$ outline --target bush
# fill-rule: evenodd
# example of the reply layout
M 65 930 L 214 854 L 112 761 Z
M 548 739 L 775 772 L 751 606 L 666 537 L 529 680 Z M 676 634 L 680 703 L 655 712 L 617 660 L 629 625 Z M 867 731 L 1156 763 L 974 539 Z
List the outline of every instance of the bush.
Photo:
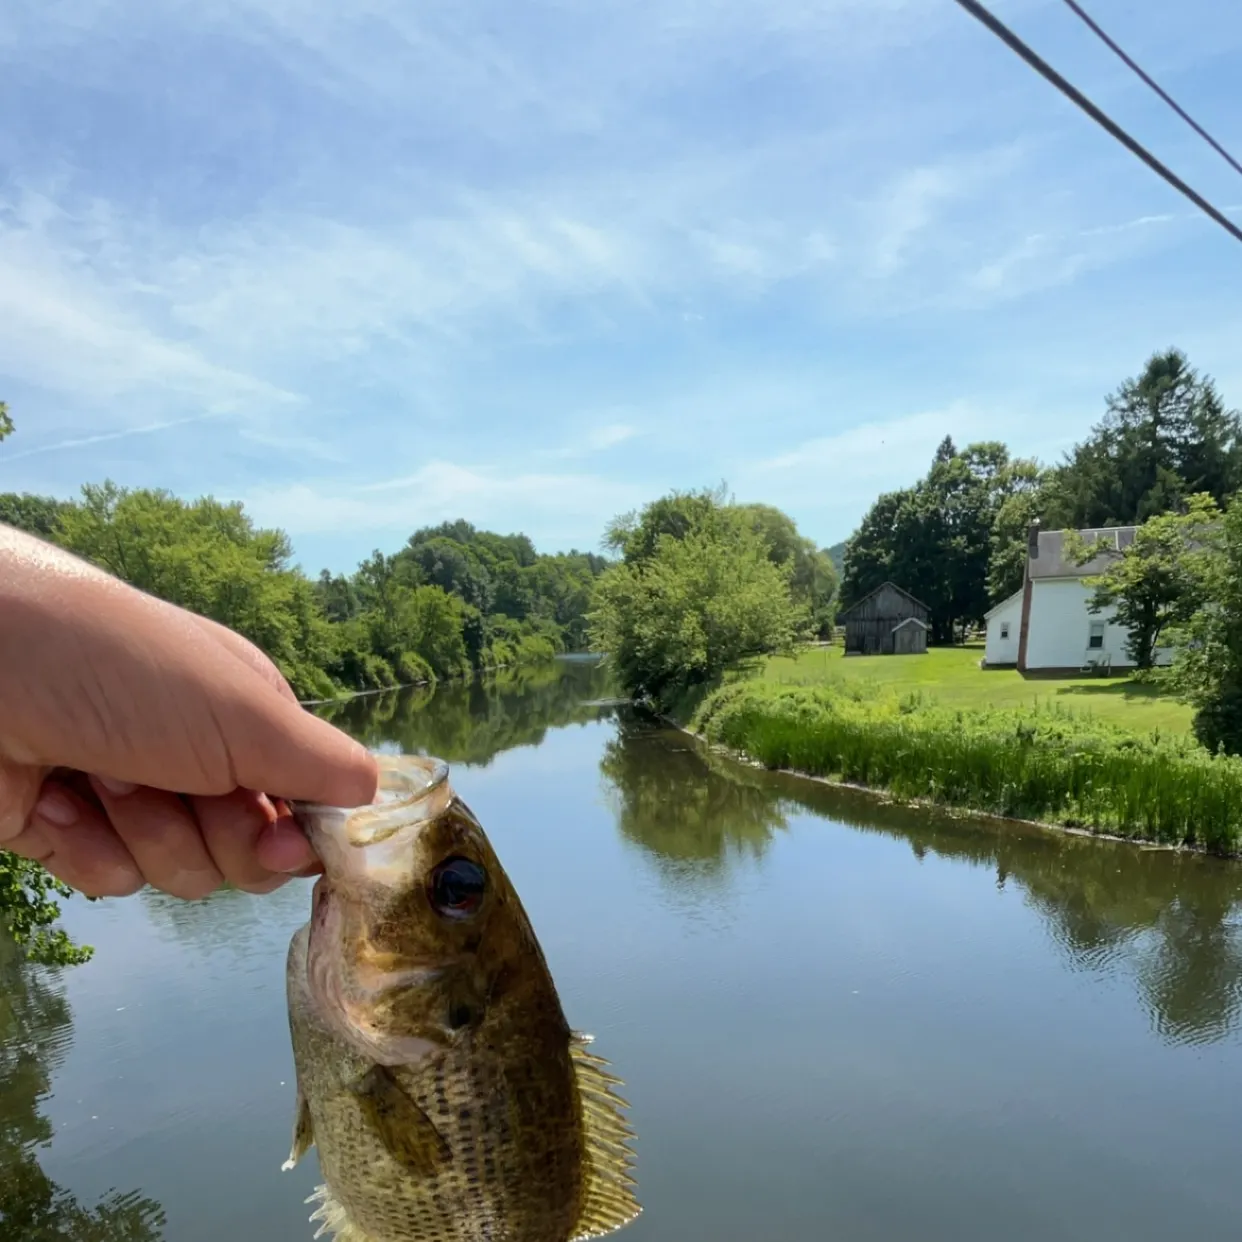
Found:
M 723 688 L 707 698 L 693 720 L 694 727 L 710 740 L 742 752 L 771 768 L 786 768 L 887 790 L 898 796 L 1179 845 L 1197 846 L 1222 855 L 1237 853 L 1242 835 L 1242 759 L 1209 753 L 1187 738 L 1142 737 L 1057 709 L 960 711 L 922 700 L 882 693 L 852 694 L 835 687 L 775 687 L 742 683 Z
M 435 684 L 436 676 L 430 665 L 418 654 L 411 652 L 403 652 L 399 658 L 397 671 L 401 682 L 405 684 Z

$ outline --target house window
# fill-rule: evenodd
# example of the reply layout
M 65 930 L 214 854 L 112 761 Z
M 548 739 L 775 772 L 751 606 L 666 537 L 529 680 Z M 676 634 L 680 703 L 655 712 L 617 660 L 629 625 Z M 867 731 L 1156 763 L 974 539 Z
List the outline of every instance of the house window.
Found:
M 1105 627 L 1103 622 L 1092 622 L 1090 626 L 1088 646 L 1089 649 L 1102 649 L 1104 644 L 1104 635 Z
M 1010 635 L 1010 622 L 1002 622 L 1000 626 L 1000 638 L 1003 640 L 1007 640 Z

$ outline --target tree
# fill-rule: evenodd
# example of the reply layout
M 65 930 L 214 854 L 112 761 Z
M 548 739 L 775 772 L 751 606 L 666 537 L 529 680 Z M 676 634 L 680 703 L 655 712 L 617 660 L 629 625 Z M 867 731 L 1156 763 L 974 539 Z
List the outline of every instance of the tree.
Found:
M 485 614 L 490 612 L 494 597 L 494 585 L 486 567 L 469 546 L 439 535 L 424 537 L 415 534 L 398 556 L 398 560 L 417 566 L 420 580 L 457 595 L 465 602 Z
M 1137 529 L 1132 543 L 1120 551 L 1108 543 L 1085 540 L 1075 532 L 1069 532 L 1065 549 L 1080 565 L 1102 555 L 1109 563 L 1102 572 L 1084 580 L 1093 593 L 1089 607 L 1095 614 L 1114 607 L 1116 622 L 1128 627 L 1127 654 L 1139 670 L 1153 668 L 1157 649 L 1169 628 L 1188 622 L 1204 602 L 1213 541 L 1222 514 L 1211 495 L 1204 493 L 1190 497 L 1184 513 L 1169 513 L 1150 518 Z
M 13 433 L 14 429 L 14 424 L 5 402 L 0 401 L 0 442 Z
M 995 554 L 993 539 L 996 520 L 1006 503 L 1035 489 L 1040 472 L 1035 462 L 1011 458 L 1005 446 L 997 442 L 974 443 L 959 451 L 948 436 L 937 449 L 927 475 L 913 487 L 880 495 L 846 547 L 842 597 L 853 604 L 888 579 L 919 597 L 929 608 L 933 642 L 951 642 L 960 623 L 980 622 L 989 605 L 989 569 Z
M 46 540 L 54 540 L 58 534 L 61 514 L 74 507 L 72 502 L 26 493 L 0 493 L 0 523 L 13 527 Z
M 605 547 L 622 555 L 624 562 L 634 565 L 655 557 L 660 538 L 666 535 L 674 539 L 682 539 L 698 524 L 708 520 L 711 514 L 728 503 L 727 489 L 723 483 L 714 488 L 695 492 L 673 491 L 648 504 L 641 512 L 629 511 L 613 519 L 607 527 L 604 538 Z
M 838 577 L 828 552 L 817 547 L 815 542 L 801 535 L 792 519 L 774 506 L 753 503 L 738 507 L 749 519 L 768 547 L 769 558 L 775 565 L 788 565 L 790 572 L 790 587 L 794 600 L 805 608 L 810 618 L 812 630 L 819 637 L 827 635 L 833 626 L 838 588 Z
M 989 599 L 995 604 L 1009 598 L 1023 587 L 1028 555 L 1028 533 L 1032 522 L 1043 519 L 1047 499 L 1040 488 L 1014 492 L 1001 504 L 995 516 L 989 538 L 989 554 L 987 583 Z
M 576 553 L 541 557 L 527 536 L 479 530 L 462 520 L 417 530 L 396 557 L 396 572 L 411 585 L 430 583 L 439 586 L 463 602 L 466 647 L 473 667 L 489 668 L 544 656 L 568 647 L 580 648 L 586 640 L 586 615 L 592 584 L 606 564 L 601 557 Z
M 883 493 L 873 502 L 853 536 L 847 541 L 844 553 L 842 580 L 842 602 L 849 605 L 864 597 L 887 580 L 893 579 L 897 550 L 906 536 L 910 534 L 908 519 L 914 499 L 914 488 Z
M 1242 416 L 1227 409 L 1213 381 L 1194 370 L 1181 350 L 1171 349 L 1150 356 L 1140 377 L 1127 379 L 1106 400 L 1106 414 L 1055 472 L 1052 512 L 1058 525 L 1087 528 L 1140 523 L 1155 515 L 1176 509 L 1192 494 L 1207 493 L 1220 505 L 1242 485 Z
M 661 703 L 688 689 L 709 683 L 742 658 L 789 647 L 806 623 L 805 612 L 796 605 L 790 591 L 790 566 L 774 564 L 752 520 L 736 507 L 718 504 L 712 493 L 700 493 L 676 511 L 678 536 L 665 529 L 648 539 L 646 525 L 664 526 L 674 509 L 665 497 L 630 523 L 623 562 L 606 571 L 597 582 L 590 622 L 593 642 L 614 660 L 621 682 L 630 693 Z
M 94 953 L 92 947 L 75 944 L 63 929 L 54 926 L 60 915 L 60 907 L 56 897 L 68 898 L 73 891 L 37 863 L 7 851 L 0 850 L 0 938 L 8 934 L 31 961 L 54 966 L 76 965 L 89 960 Z
M 1198 606 L 1186 622 L 1175 628 L 1172 638 L 1176 653 L 1172 674 L 1173 685 L 1196 709 L 1194 728 L 1197 737 L 1208 748 L 1242 755 L 1242 505 L 1235 496 L 1199 559 L 1202 575 L 1198 589 Z

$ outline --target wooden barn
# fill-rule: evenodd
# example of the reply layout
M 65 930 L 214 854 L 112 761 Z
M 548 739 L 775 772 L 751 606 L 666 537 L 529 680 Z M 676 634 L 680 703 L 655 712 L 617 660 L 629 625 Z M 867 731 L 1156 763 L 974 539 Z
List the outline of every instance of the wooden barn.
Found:
M 921 601 L 891 582 L 886 582 L 859 600 L 842 614 L 845 630 L 845 655 L 904 654 L 926 653 L 929 627 L 929 609 Z

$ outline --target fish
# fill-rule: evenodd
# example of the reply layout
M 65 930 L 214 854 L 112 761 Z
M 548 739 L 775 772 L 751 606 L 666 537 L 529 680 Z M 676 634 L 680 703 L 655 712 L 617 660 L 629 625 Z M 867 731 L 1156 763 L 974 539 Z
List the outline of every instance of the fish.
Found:
M 324 865 L 312 891 L 310 918 L 292 935 L 286 961 L 286 991 L 296 1090 L 294 1134 L 284 1169 L 292 1169 L 314 1146 L 323 1180 L 306 1202 L 317 1205 L 309 1221 L 341 1242 L 568 1242 L 607 1235 L 631 1223 L 643 1211 L 636 1197 L 634 1133 L 619 1079 L 592 1049 L 593 1037 L 571 1029 L 531 921 L 477 817 L 452 789 L 445 761 L 426 756 L 382 754 L 376 803 L 351 809 L 295 802 L 290 809 Z

